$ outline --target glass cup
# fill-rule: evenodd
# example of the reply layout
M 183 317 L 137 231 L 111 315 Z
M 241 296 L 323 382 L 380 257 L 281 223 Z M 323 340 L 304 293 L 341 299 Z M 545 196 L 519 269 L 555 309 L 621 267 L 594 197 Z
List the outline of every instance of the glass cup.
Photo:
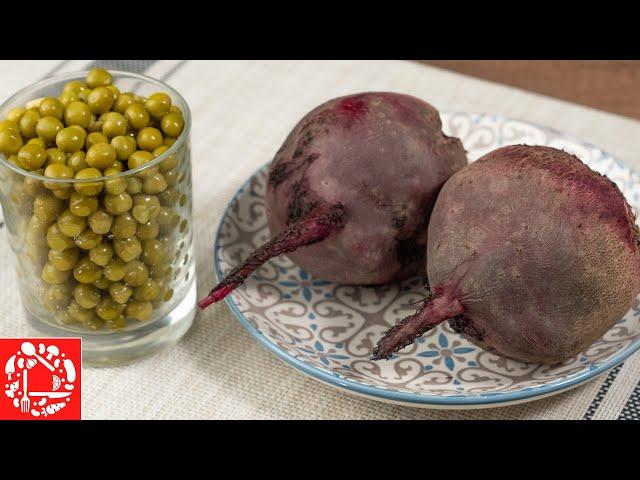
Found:
M 52 179 L 20 168 L 14 163 L 17 158 L 0 152 L 0 197 L 9 243 L 14 253 L 18 284 L 27 321 L 34 336 L 57 337 L 83 337 L 83 362 L 88 365 L 105 366 L 127 363 L 175 343 L 186 333 L 194 318 L 196 309 L 196 280 L 193 247 L 191 167 L 190 160 L 190 110 L 182 96 L 167 84 L 145 76 L 126 72 L 112 71 L 113 83 L 121 92 L 131 92 L 145 97 L 156 92 L 166 92 L 184 116 L 184 130 L 169 148 L 147 164 L 112 176 L 87 179 Z M 23 107 L 35 99 L 48 96 L 58 97 L 67 81 L 84 80 L 86 72 L 75 72 L 47 78 L 20 91 L 0 106 L 0 119 L 4 119 L 8 111 L 15 107 Z

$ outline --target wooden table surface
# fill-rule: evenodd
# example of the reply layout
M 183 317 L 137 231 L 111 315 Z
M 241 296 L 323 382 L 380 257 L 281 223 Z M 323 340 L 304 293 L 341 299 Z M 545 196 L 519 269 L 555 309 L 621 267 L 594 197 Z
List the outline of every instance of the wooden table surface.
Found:
M 442 60 L 436 61 L 422 60 L 424 63 L 492 81 L 509 85 L 610 112 L 634 118 L 640 120 L 640 61 L 586 61 L 582 60 L 570 61 L 548 60 L 530 61 L 506 60 Z

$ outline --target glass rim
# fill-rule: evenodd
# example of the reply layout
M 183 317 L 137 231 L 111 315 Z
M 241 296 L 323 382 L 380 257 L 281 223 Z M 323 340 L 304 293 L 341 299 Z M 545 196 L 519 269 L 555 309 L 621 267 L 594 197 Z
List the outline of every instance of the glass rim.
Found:
M 178 100 L 183 111 L 184 125 L 183 130 L 174 143 L 163 153 L 148 163 L 130 170 L 125 170 L 115 175 L 83 179 L 65 179 L 51 178 L 22 169 L 8 161 L 4 154 L 0 151 L 0 164 L 20 175 L 42 182 L 74 185 L 101 182 L 134 176 L 139 173 L 156 166 L 173 154 L 183 145 L 191 130 L 191 112 L 189 106 L 181 94 L 171 86 L 160 80 L 141 74 L 117 70 L 108 70 L 114 76 L 128 77 L 155 84 L 166 90 Z M 64 73 L 46 77 L 21 89 L 13 94 L 0 105 L 0 110 L 4 109 L 17 97 L 60 80 L 73 80 L 84 79 L 89 70 L 84 70 Z

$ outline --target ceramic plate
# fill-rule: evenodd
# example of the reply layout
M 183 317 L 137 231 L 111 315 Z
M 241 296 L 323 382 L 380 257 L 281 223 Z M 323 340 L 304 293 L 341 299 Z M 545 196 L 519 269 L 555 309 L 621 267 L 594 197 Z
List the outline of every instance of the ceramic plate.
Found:
M 270 351 L 299 370 L 328 384 L 375 399 L 408 405 L 436 408 L 481 408 L 527 401 L 558 393 L 590 380 L 621 362 L 640 347 L 640 307 L 637 300 L 632 310 L 590 348 L 560 365 L 552 366 L 521 363 L 485 352 L 459 336 L 446 323 L 430 331 L 411 346 L 395 355 L 390 361 L 374 362 L 369 359 L 374 344 L 384 331 L 401 318 L 416 311 L 411 304 L 424 297 L 423 278 L 417 278 L 398 284 L 375 288 L 339 285 L 313 277 L 292 263 L 288 257 L 280 257 L 267 263 L 240 288 L 227 297 L 228 305 L 244 326 Z M 595 170 L 604 174 L 617 183 L 636 212 L 640 206 L 640 177 L 625 165 L 597 147 L 568 137 L 552 129 L 492 115 L 461 113 L 442 113 L 445 133 L 461 138 L 471 161 L 500 146 L 521 143 L 553 146 L 575 154 Z M 215 260 L 218 279 L 269 238 L 265 214 L 264 199 L 267 167 L 265 166 L 240 189 L 227 208 L 216 235 Z

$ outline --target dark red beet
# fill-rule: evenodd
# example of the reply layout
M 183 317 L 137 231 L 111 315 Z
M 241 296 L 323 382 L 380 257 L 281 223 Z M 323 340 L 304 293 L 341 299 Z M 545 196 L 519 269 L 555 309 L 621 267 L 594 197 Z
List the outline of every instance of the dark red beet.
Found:
M 424 271 L 424 263 L 428 218 L 440 188 L 451 175 L 468 163 L 460 139 L 444 136 L 438 111 L 423 101 L 407 95 L 383 92 L 358 94 L 331 100 L 313 110 L 298 123 L 275 156 L 270 168 L 266 196 L 267 218 L 274 238 L 254 252 L 244 263 L 232 271 L 199 305 L 203 308 L 223 298 L 269 258 L 288 252 L 293 261 L 314 276 L 343 284 L 382 284 Z
M 453 328 L 474 343 L 489 351 L 526 362 L 553 364 L 574 356 L 598 339 L 628 311 L 640 290 L 640 264 L 639 235 L 631 209 L 614 183 L 590 169 L 573 155 L 548 147 L 510 146 L 493 151 L 450 178 L 442 189 L 432 213 L 428 232 L 427 271 L 434 292 L 417 313 L 401 321 L 380 340 L 374 352 L 374 359 L 387 358 L 441 322 L 448 320 Z

